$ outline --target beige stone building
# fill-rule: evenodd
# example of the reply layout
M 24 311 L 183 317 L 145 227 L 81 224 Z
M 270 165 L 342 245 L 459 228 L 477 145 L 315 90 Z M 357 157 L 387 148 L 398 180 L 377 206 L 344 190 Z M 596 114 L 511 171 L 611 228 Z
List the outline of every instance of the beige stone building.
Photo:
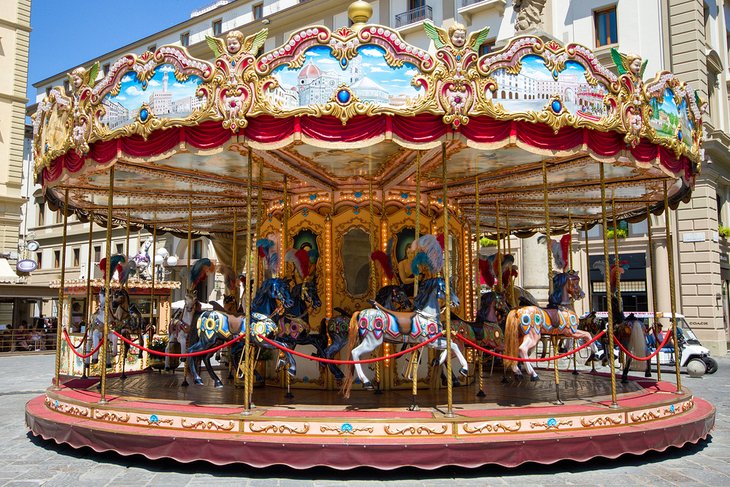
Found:
M 577 42 L 594 49 L 606 66 L 611 66 L 610 47 L 639 54 L 648 60 L 647 76 L 662 70 L 671 70 L 698 90 L 710 104 L 705 126 L 706 135 L 704 168 L 691 203 L 681 206 L 672 223 L 679 310 L 685 314 L 705 344 L 718 354 L 727 351 L 730 270 L 727 239 L 719 235 L 720 226 L 730 226 L 730 179 L 728 87 L 730 1 L 724 0 L 548 0 L 540 15 L 539 31 L 564 43 Z M 87 66 L 98 60 L 103 70 L 126 52 L 141 53 L 165 44 L 184 45 L 194 57 L 213 58 L 205 40 L 206 35 L 220 36 L 235 28 L 248 35 L 266 26 L 269 30 L 266 51 L 285 42 L 293 31 L 305 25 L 320 24 L 332 28 L 348 24 L 347 2 L 328 0 L 222 0 L 193 12 L 190 19 L 83 64 Z M 394 26 L 409 43 L 428 49 L 429 43 L 422 26 L 426 18 L 437 24 L 464 23 L 470 31 L 491 26 L 490 36 L 480 49 L 484 52 L 515 35 L 517 13 L 514 0 L 375 0 L 371 22 Z M 620 259 L 629 262 L 623 288 L 626 309 L 651 310 L 652 272 L 655 278 L 659 310 L 669 311 L 668 258 L 663 217 L 652 219 L 656 248 L 654 266 L 647 257 L 646 222 L 626 225 L 627 238 L 621 240 Z M 43 285 L 59 275 L 60 222 L 43 203 L 38 187 L 27 213 L 28 227 L 41 244 L 39 271 L 34 272 L 31 282 Z M 589 234 L 589 253 L 587 257 L 582 233 L 574 235 L 574 266 L 582 273 L 584 286 L 591 290 L 593 308 L 601 308 L 605 298 L 602 276 L 593 261 L 602 260 L 601 230 L 595 227 Z M 533 239 L 514 241 L 513 245 L 521 271 L 520 283 L 543 296 L 547 285 L 545 247 Z M 89 252 L 94 262 L 105 253 L 102 230 L 93 233 L 91 249 L 87 243 L 89 225 L 76 223 L 71 228 L 67 260 L 71 274 L 84 275 Z M 51 86 L 67 84 L 65 74 L 76 66 L 68 66 L 67 70 L 45 80 L 33 80 L 40 99 Z M 184 262 L 187 258 L 185 241 L 170 236 L 159 242 Z M 194 258 L 213 255 L 212 246 L 204 239 L 194 246 Z M 115 231 L 113 251 L 126 248 L 124 228 Z M 127 252 L 133 254 L 144 237 L 135 235 Z M 211 283 L 208 290 L 215 294 L 217 288 Z M 523 1 L 523 8 L 528 8 L 531 2 Z M 172 278 L 183 276 L 179 270 Z
M 14 316 L 14 312 L 22 313 L 24 304 L 22 293 L 18 294 L 16 284 L 21 278 L 16 274 L 15 266 L 19 257 L 19 229 L 21 225 L 21 206 L 23 202 L 22 190 L 25 135 L 25 114 L 30 24 L 30 0 L 5 1 L 0 12 L 0 254 L 0 325 L 10 324 L 16 322 L 19 315 Z

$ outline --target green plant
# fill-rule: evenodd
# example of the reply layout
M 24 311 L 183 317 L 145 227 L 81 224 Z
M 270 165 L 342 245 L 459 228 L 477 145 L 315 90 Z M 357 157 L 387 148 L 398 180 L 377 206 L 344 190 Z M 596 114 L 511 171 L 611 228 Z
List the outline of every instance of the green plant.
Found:
M 718 232 L 721 237 L 726 238 L 730 238 L 730 227 L 726 227 L 722 225 L 720 225 L 718 229 Z
M 165 336 L 155 336 L 151 341 L 148 348 L 151 350 L 158 352 L 165 352 L 168 342 L 168 338 Z
M 480 240 L 480 246 L 483 247 L 496 247 L 498 242 L 487 237 L 482 237 Z
M 627 237 L 629 232 L 625 229 L 621 228 L 616 228 L 618 229 L 609 229 L 607 233 L 607 238 L 609 239 L 613 239 L 614 237 L 614 231 L 615 233 L 617 238 L 622 239 Z

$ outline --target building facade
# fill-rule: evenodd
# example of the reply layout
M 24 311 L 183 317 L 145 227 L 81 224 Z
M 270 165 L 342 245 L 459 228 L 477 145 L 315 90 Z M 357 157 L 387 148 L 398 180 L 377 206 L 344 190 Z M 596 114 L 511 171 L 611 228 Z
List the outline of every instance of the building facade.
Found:
M 393 26 L 407 42 L 427 50 L 430 42 L 422 27 L 426 19 L 440 26 L 461 22 L 471 31 L 490 26 L 490 36 L 479 50 L 487 52 L 515 35 L 520 13 L 516 3 L 523 9 L 537 9 L 541 21 L 536 33 L 566 43 L 582 43 L 595 51 L 605 66 L 612 66 L 610 47 L 640 55 L 648 61 L 647 75 L 669 69 L 696 88 L 709 107 L 705 125 L 706 138 L 703 171 L 691 202 L 680 206 L 672 216 L 673 257 L 678 295 L 678 310 L 685 315 L 705 344 L 715 352 L 726 353 L 729 333 L 730 269 L 727 240 L 730 236 L 730 185 L 728 85 L 730 0 L 588 0 L 582 1 L 548 0 L 542 10 L 528 1 L 500 0 L 378 0 L 371 3 L 374 12 L 370 22 Z M 346 2 L 327 0 L 222 0 L 194 11 L 188 20 L 83 64 L 87 66 L 98 61 L 104 72 L 123 54 L 144 52 L 166 44 L 184 45 L 194 57 L 212 59 L 213 55 L 204 39 L 206 35 L 221 36 L 235 29 L 248 36 L 266 26 L 270 30 L 264 51 L 283 44 L 293 32 L 305 25 L 320 24 L 332 29 L 349 24 Z M 654 252 L 649 252 L 646 236 L 648 223 L 621 223 L 620 259 L 626 268 L 622 290 L 626 309 L 651 309 L 651 292 L 656 293 L 658 311 L 670 310 L 668 263 L 670 254 L 665 236 L 664 218 L 652 217 Z M 601 229 L 596 227 L 586 235 L 574 233 L 574 267 L 581 272 L 583 284 L 591 290 L 592 308 L 604 307 Z M 58 225 L 51 216 L 39 217 L 50 210 L 44 207 L 37 187 L 33 209 L 28 211 L 29 226 L 43 245 L 42 264 L 32 279 L 48 280 L 59 273 L 53 266 L 60 242 Z M 547 287 L 546 247 L 535 238 L 511 242 L 521 273 L 518 281 L 544 299 Z M 329 85 L 337 85 L 338 74 L 311 70 L 293 87 L 278 87 L 276 102 L 286 106 L 330 96 Z M 577 83 L 564 97 L 588 112 L 601 111 L 601 94 Z M 536 80 L 533 87 L 506 87 L 494 96 L 507 100 L 517 93 L 534 92 L 535 103 L 550 90 L 549 83 Z M 71 233 L 80 255 L 78 270 L 83 275 L 82 266 L 91 251 L 85 242 L 89 224 L 75 223 Z M 34 84 L 40 100 L 51 86 L 68 84 L 65 74 L 75 67 L 69 65 L 68 70 Z M 154 110 L 188 110 L 188 103 L 171 100 L 148 100 Z M 185 263 L 185 241 L 167 236 L 164 245 Z M 373 99 L 382 96 L 378 85 L 367 78 L 357 78 Z M 94 234 L 92 262 L 104 252 L 102 233 Z M 200 240 L 201 256 L 215 255 L 208 242 Z M 114 238 L 115 246 L 124 240 L 124 229 L 117 229 Z M 109 114 L 120 119 L 131 115 L 121 110 L 109 110 Z M 67 262 L 75 260 L 75 250 L 70 247 Z

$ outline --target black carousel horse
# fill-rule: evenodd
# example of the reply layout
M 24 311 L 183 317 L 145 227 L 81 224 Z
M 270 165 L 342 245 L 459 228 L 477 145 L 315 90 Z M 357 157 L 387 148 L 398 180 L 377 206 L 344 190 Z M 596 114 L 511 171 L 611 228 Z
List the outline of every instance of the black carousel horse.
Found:
M 331 318 L 324 318 L 321 322 L 321 335 L 326 334 L 331 343 L 324 351 L 324 358 L 332 359 L 348 342 L 348 333 L 350 321 L 352 314 L 340 308 L 334 308 L 340 314 Z M 412 304 L 403 287 L 399 285 L 389 285 L 381 288 L 376 294 L 375 301 L 380 304 L 385 308 L 397 311 L 408 311 L 412 309 Z M 341 381 L 345 376 L 341 369 L 334 364 L 328 364 L 326 365 L 337 381 Z
M 318 333 L 313 333 L 309 321 L 309 311 L 315 312 L 321 307 L 322 303 L 317 290 L 316 274 L 313 279 L 297 283 L 291 290 L 293 305 L 285 309 L 285 313 L 279 322 L 279 331 L 277 335 L 278 339 L 292 349 L 299 345 L 313 345 L 317 352 L 317 356 L 324 357 L 327 340 L 326 334 Z
M 142 315 L 137 306 L 130 299 L 128 292 L 125 288 L 118 288 L 111 292 L 112 298 L 110 302 L 111 316 L 115 330 L 126 339 L 131 340 L 132 334 L 138 334 L 139 346 L 144 346 L 144 327 Z M 123 344 L 121 379 L 126 379 L 125 369 L 126 361 L 130 345 L 125 342 Z M 138 357 L 141 358 L 143 353 L 141 347 L 138 353 Z
M 504 327 L 507 315 L 511 309 L 504 295 L 494 291 L 481 294 L 479 310 L 475 322 L 464 320 L 455 313 L 451 312 L 451 324 L 453 329 L 472 341 L 485 348 L 501 351 L 504 347 Z
M 287 281 L 280 278 L 272 278 L 263 282 L 252 301 L 250 320 L 218 311 L 204 311 L 197 320 L 196 328 L 198 341 L 188 349 L 189 354 L 210 349 L 245 333 L 249 333 L 253 345 L 262 348 L 277 349 L 263 340 L 259 336 L 274 337 L 277 331 L 276 321 L 272 317 L 278 319 L 279 309 L 279 303 L 285 308 L 293 305 Z M 203 361 L 210 376 L 214 381 L 216 387 L 222 387 L 222 382 L 213 369 L 210 362 L 212 353 L 203 356 Z M 203 383 L 195 367 L 195 361 L 191 359 L 189 363 L 195 384 L 201 385 Z M 296 372 L 296 365 L 291 354 L 287 353 L 288 373 L 293 376 Z M 245 343 L 241 340 L 232 347 L 231 355 L 235 357 L 237 353 L 241 353 Z M 286 347 L 284 343 L 274 340 L 281 345 Z M 247 326 L 250 321 L 253 326 Z

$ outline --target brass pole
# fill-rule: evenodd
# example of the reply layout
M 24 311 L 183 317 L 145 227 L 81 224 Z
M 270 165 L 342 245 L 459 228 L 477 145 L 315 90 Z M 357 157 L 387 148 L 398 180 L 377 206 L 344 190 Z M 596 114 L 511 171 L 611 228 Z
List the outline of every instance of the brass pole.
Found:
M 507 291 L 508 301 L 511 307 L 516 307 L 516 301 L 514 295 L 514 278 L 511 271 L 508 280 L 508 287 Z M 506 234 L 507 250 L 507 254 L 512 255 L 511 240 L 511 230 L 509 216 L 509 211 L 506 211 L 505 217 L 506 221 Z
M 495 211 L 496 211 L 495 217 L 496 235 L 497 248 L 496 263 L 498 268 L 496 285 L 495 286 L 495 291 L 502 292 L 502 277 L 501 273 L 502 253 L 501 239 L 500 224 L 500 203 L 498 198 L 495 203 L 496 207 Z
M 250 261 L 251 239 L 252 197 L 252 183 L 253 173 L 251 148 L 249 146 L 247 161 L 247 216 L 245 266 L 244 264 L 245 274 L 244 290 L 245 302 L 245 355 L 248 361 L 252 360 L 252 353 L 250 339 L 252 324 L 251 315 L 252 293 L 252 289 L 250 289 L 249 271 Z M 244 378 L 244 415 L 251 415 L 250 406 L 252 392 L 250 386 L 250 381 Z M 250 364 L 246 370 L 251 369 Z M 286 199 L 284 204 L 286 205 Z
M 284 187 L 284 200 L 283 215 L 282 256 L 281 260 L 285 275 L 286 269 L 286 259 L 284 258 L 289 241 L 289 206 L 288 183 L 288 179 L 286 175 L 284 175 L 283 185 Z M 285 374 L 285 379 L 287 386 L 287 395 L 290 395 L 291 379 L 287 371 Z
M 416 151 L 416 201 L 415 208 L 416 212 L 415 217 L 415 230 L 414 237 L 416 245 L 420 237 L 420 228 L 421 206 L 421 179 L 420 175 L 421 169 L 421 151 Z M 419 284 L 419 280 L 417 275 L 414 275 L 414 289 L 413 294 L 414 298 L 418 294 Z
M 125 253 L 125 261 L 129 258 L 130 252 L 129 247 L 130 239 L 131 223 L 130 208 L 128 208 L 127 211 L 127 223 L 126 230 Z M 128 199 L 128 205 L 129 203 L 129 197 Z
M 111 247 L 114 180 L 115 166 L 111 166 L 109 176 L 109 189 L 107 205 L 107 219 L 105 259 L 106 257 L 105 282 L 105 295 L 104 318 L 102 344 L 99 355 L 100 379 L 100 404 L 106 404 L 106 365 L 109 327 L 111 292 Z
M 231 266 L 237 283 L 237 287 L 235 291 L 234 300 L 237 310 L 239 303 L 239 290 L 238 288 L 240 280 L 239 277 L 239 269 L 237 259 L 237 245 L 238 223 L 237 208 L 233 208 L 233 222 L 232 245 L 232 264 Z M 245 283 L 244 285 L 244 294 L 245 292 Z
M 572 219 L 572 215 L 570 211 L 568 213 L 569 224 L 568 227 L 568 234 L 570 237 L 570 243 L 568 252 L 569 266 L 569 270 L 574 271 L 573 262 L 572 239 L 573 226 Z M 572 354 L 574 368 L 573 373 L 577 375 L 577 353 Z M 571 296 L 571 302 L 574 302 Z M 575 340 L 574 342 L 574 349 L 575 347 Z
M 611 292 L 609 254 L 607 235 L 608 222 L 607 224 L 606 205 L 605 170 L 603 162 L 599 162 L 602 214 L 604 265 L 605 270 L 604 279 L 607 301 L 608 335 L 608 350 L 605 352 L 609 362 L 611 382 L 611 408 L 618 408 L 616 392 L 615 361 L 613 357 L 614 345 L 614 325 L 612 311 Z
M 252 289 L 250 298 L 252 302 L 255 291 L 258 289 L 260 282 L 263 282 L 263 274 L 259 280 L 259 270 L 258 253 L 255 247 L 255 241 L 259 236 L 263 214 L 262 200 L 263 184 L 263 164 L 261 161 L 259 164 L 257 196 L 257 213 L 255 238 L 251 249 L 255 272 L 254 271 Z M 259 349 L 254 359 L 250 361 L 250 366 L 244 378 L 249 381 L 249 389 L 252 395 L 253 387 L 255 363 L 262 349 Z
M 86 307 L 85 311 L 86 323 L 86 330 L 90 330 L 91 324 L 91 317 L 93 312 L 91 302 L 91 275 L 92 275 L 91 271 L 93 263 L 92 259 L 93 241 L 93 232 L 94 216 L 93 212 L 89 212 L 89 233 L 88 244 L 87 267 L 86 281 L 87 285 L 86 292 Z M 83 350 L 87 350 L 86 345 Z M 88 336 L 88 332 L 86 332 L 87 338 Z M 88 345 L 88 337 L 86 342 Z
M 480 197 L 479 178 L 477 175 L 475 183 L 475 212 L 476 226 L 475 230 L 476 234 L 476 260 L 475 264 L 476 270 L 475 274 L 476 288 L 476 303 L 474 308 L 475 310 L 472 318 L 475 319 L 478 312 L 481 300 L 481 278 L 479 262 L 480 264 L 480 251 L 481 247 L 480 242 L 481 233 L 480 218 Z M 482 390 L 481 383 L 482 379 L 480 374 L 480 390 Z M 480 361 L 480 371 L 481 373 L 481 359 Z
M 376 250 L 376 244 L 374 216 L 374 197 L 372 179 L 372 175 L 368 182 L 369 216 L 369 229 L 370 255 Z M 374 259 L 369 259 L 369 267 L 370 291 L 374 297 L 377 290 L 377 279 Z M 380 362 L 375 362 L 375 379 L 377 391 L 380 391 L 381 377 L 381 371 Z M 377 354 L 380 355 L 380 347 L 378 347 Z
M 444 270 L 445 292 L 446 309 L 445 316 L 446 325 L 445 329 L 446 333 L 447 352 L 446 356 L 447 374 L 447 408 L 446 417 L 454 417 L 453 408 L 453 391 L 452 370 L 451 347 L 452 343 L 451 328 L 451 314 L 450 310 L 451 300 L 450 277 L 449 221 L 448 200 L 448 186 L 446 160 L 446 144 L 442 141 L 442 159 L 443 205 L 444 248 Z
M 614 263 L 616 267 L 617 272 L 616 283 L 616 294 L 619 306 L 619 308 L 623 313 L 623 306 L 621 294 L 621 275 L 618 271 L 620 264 L 620 258 L 618 248 L 618 222 L 616 218 L 615 200 L 612 196 L 612 215 L 614 231 L 613 234 L 614 258 Z
M 651 271 L 650 279 L 652 292 L 652 312 L 654 313 L 654 317 L 652 321 L 652 326 L 656 348 L 658 348 L 660 343 L 658 339 L 657 328 L 657 301 L 655 272 L 655 260 L 652 235 L 652 227 L 650 205 L 647 204 L 647 223 L 648 243 L 649 267 Z M 660 354 L 656 353 L 657 380 L 661 382 L 661 373 Z
M 552 244 L 551 239 L 551 226 L 549 206 L 548 188 L 547 165 L 545 161 L 543 161 L 542 168 L 543 190 L 543 202 L 545 222 L 545 227 L 547 250 L 548 284 L 549 282 L 549 294 L 552 294 L 553 290 L 553 286 L 552 273 L 553 275 L 551 248 Z M 554 375 L 556 387 L 556 393 L 557 403 L 562 403 L 559 392 L 560 380 L 558 366 L 558 359 L 555 359 L 554 364 Z M 552 341 L 554 349 L 557 351 L 557 342 L 555 338 Z
M 665 232 L 667 244 L 668 262 L 670 293 L 670 299 L 672 319 L 672 328 L 674 349 L 675 361 L 675 368 L 677 388 L 677 392 L 681 392 L 680 360 L 680 356 L 678 344 L 676 314 L 676 295 L 674 269 L 673 248 L 673 242 L 671 236 L 670 219 L 669 212 L 667 183 L 665 179 L 663 183 L 665 218 Z
M 63 309 L 64 304 L 65 276 L 67 241 L 68 213 L 68 203 L 69 191 L 67 187 L 64 191 L 63 222 L 62 249 L 61 254 L 61 273 L 58 300 L 58 305 L 56 339 L 55 372 L 55 380 L 56 388 L 60 388 L 61 349 L 62 329 L 64 327 L 63 318 L 64 314 Z
M 587 309 L 590 311 L 592 307 L 592 284 L 590 276 L 590 261 L 589 248 L 588 229 L 587 224 L 584 227 L 585 252 L 586 256 L 586 281 L 588 293 L 587 291 L 586 295 L 588 303 Z
M 153 232 L 152 255 L 150 264 L 152 269 L 151 276 L 150 301 L 150 308 L 149 329 L 153 330 L 148 338 L 151 343 L 153 336 L 158 330 L 157 324 L 152 328 L 154 316 L 155 300 L 156 270 L 155 262 L 156 252 L 157 231 L 156 216 L 156 211 L 155 214 L 155 221 L 153 224 Z M 142 333 L 143 329 L 139 331 Z
M 193 290 L 192 285 L 191 266 L 192 250 L 192 200 L 189 198 L 188 207 L 188 221 L 187 244 L 187 260 L 188 288 L 191 292 Z M 195 359 L 195 357 L 189 357 L 184 363 L 184 369 L 183 376 L 185 382 L 188 375 L 190 361 Z M 190 326 L 194 331 L 198 323 L 191 323 Z

